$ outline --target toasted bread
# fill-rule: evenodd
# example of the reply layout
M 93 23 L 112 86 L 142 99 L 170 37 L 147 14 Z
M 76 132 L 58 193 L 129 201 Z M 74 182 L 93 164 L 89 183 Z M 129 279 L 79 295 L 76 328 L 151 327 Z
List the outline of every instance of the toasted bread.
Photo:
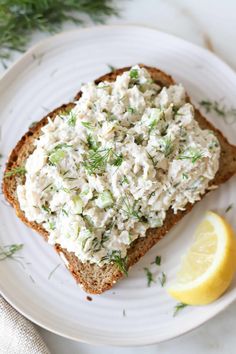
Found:
M 83 263 L 76 257 L 74 253 L 66 251 L 58 243 L 55 247 L 56 251 L 61 255 L 70 271 L 78 283 L 83 287 L 86 292 L 94 294 L 99 294 L 111 288 L 119 279 L 123 277 L 123 273 L 119 270 L 115 264 L 107 264 L 102 267 L 88 262 Z M 147 251 L 166 235 L 168 231 L 192 209 L 193 205 L 188 203 L 185 211 L 178 211 L 175 215 L 172 210 L 168 210 L 166 218 L 162 227 L 148 230 L 146 237 L 136 239 L 131 245 L 128 251 L 127 263 L 129 267 L 136 263 L 139 259 L 145 255 Z M 195 118 L 202 129 L 210 129 L 214 132 L 218 139 L 221 147 L 220 164 L 219 169 L 214 179 L 210 182 L 210 186 L 218 186 L 226 181 L 236 173 L 236 146 L 231 145 L 218 129 L 208 122 L 196 108 L 195 110 Z M 34 150 L 34 140 L 40 136 L 42 127 L 47 123 L 49 116 L 52 120 L 58 113 L 74 106 L 73 101 L 56 109 L 50 113 L 31 128 L 21 139 L 11 153 L 6 166 L 5 173 L 18 166 L 24 166 L 25 162 L 28 157 Z M 21 209 L 17 197 L 16 191 L 18 183 L 24 183 L 24 176 L 14 175 L 10 177 L 4 177 L 2 186 L 5 197 L 14 208 L 18 217 L 27 225 L 38 232 L 47 240 L 48 234 L 46 230 L 39 224 L 27 220 L 24 213 Z M 173 79 L 168 75 L 158 69 L 141 65 L 147 69 L 151 75 L 153 80 L 161 86 L 168 86 L 174 83 Z M 126 67 L 105 75 L 94 81 L 97 83 L 104 81 L 114 81 L 117 76 L 130 69 Z M 75 97 L 75 101 L 81 97 L 81 91 Z M 205 194 L 211 190 L 209 189 Z

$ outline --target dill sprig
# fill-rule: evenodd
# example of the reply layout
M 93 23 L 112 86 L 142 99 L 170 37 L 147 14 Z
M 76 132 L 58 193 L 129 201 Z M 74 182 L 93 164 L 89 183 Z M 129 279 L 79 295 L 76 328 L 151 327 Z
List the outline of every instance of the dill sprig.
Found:
M 229 212 L 233 207 L 233 203 L 231 204 L 225 209 L 225 213 Z
M 128 276 L 127 262 L 127 258 L 122 258 L 119 252 L 115 252 L 117 253 L 113 253 L 111 259 L 110 257 L 111 262 L 115 263 L 117 267 L 118 267 L 121 272 L 127 276 Z
M 121 166 L 121 165 L 123 161 L 123 156 L 122 154 L 118 155 L 119 154 L 114 153 L 114 159 L 111 164 L 114 166 L 118 166 L 117 167 Z
M 180 160 L 190 159 L 192 163 L 196 163 L 195 162 L 203 157 L 203 152 L 201 151 L 199 151 L 195 149 L 190 149 L 185 152 L 181 154 L 176 158 Z
M 128 107 L 127 112 L 133 114 L 135 114 L 136 113 L 136 109 L 132 107 Z
M 118 268 L 124 275 L 128 276 L 128 269 L 127 260 L 127 256 L 123 258 L 121 256 L 121 251 L 119 251 L 113 250 L 111 253 L 106 256 L 105 255 L 102 259 L 102 261 L 107 260 L 110 262 L 115 263 Z
M 23 248 L 23 244 L 13 244 L 5 246 L 1 247 L 0 245 L 0 261 L 1 261 L 7 258 L 13 258 L 13 257 L 15 253 Z
M 161 265 L 161 256 L 156 256 L 155 260 L 150 264 L 155 264 L 159 266 Z
M 57 264 L 52 270 L 49 274 L 48 276 L 48 280 L 50 280 L 52 276 L 61 265 L 62 264 Z
M 129 180 L 128 180 L 127 176 L 123 176 L 123 177 L 120 181 L 120 185 L 123 185 L 124 183 L 129 184 Z
M 10 170 L 6 172 L 4 177 L 8 178 L 9 177 L 16 175 L 22 175 L 26 174 L 26 170 L 25 167 L 21 166 L 17 166 L 19 167 L 15 167 Z
M 137 206 L 138 200 L 135 200 L 132 202 L 126 192 L 124 192 L 124 195 L 121 200 L 121 209 L 127 216 L 128 217 L 132 217 L 138 219 L 141 217 L 138 208 L 137 210 Z
M 158 160 L 155 161 L 154 155 L 153 157 L 147 150 L 148 159 L 149 158 L 150 159 L 154 167 L 155 168 L 158 162 Z
M 81 124 L 86 128 L 90 130 L 93 130 L 94 127 L 92 126 L 91 122 L 81 121 Z
M 181 303 L 177 303 L 174 308 L 173 318 L 174 317 L 179 313 L 179 311 L 188 306 L 187 304 L 183 303 L 179 302 Z
M 0 8 L 0 59 L 8 59 L 13 51 L 18 51 L 23 52 L 34 31 L 39 31 L 52 33 L 58 31 L 64 22 L 71 21 L 77 24 L 83 24 L 84 20 L 78 14 L 87 14 L 95 23 L 103 23 L 108 16 L 114 15 L 118 16 L 118 11 L 110 0 L 46 0 L 42 1 L 28 0 L 2 0 Z
M 105 149 L 95 150 L 97 151 L 90 150 L 89 152 L 88 159 L 85 161 L 83 163 L 84 168 L 86 169 L 89 174 L 98 173 L 100 173 L 104 171 L 107 164 L 113 153 L 112 148 L 103 148 Z
M 149 126 L 149 132 L 148 130 L 149 134 L 156 128 L 158 121 L 157 119 L 153 119 Z
M 147 280 L 147 286 L 150 287 L 152 282 L 155 282 L 154 279 L 152 272 L 148 269 L 150 268 L 145 267 L 144 270 L 146 274 Z
M 170 138 L 167 137 L 162 140 L 162 152 L 164 153 L 165 157 L 167 157 L 172 154 L 173 150 L 174 150 L 174 146 Z
M 205 109 L 206 113 L 210 113 L 214 112 L 215 113 L 225 121 L 225 123 L 230 124 L 232 124 L 236 122 L 236 108 L 229 108 L 225 105 L 216 101 L 204 100 L 203 100 L 198 103 Z
M 43 210 L 47 213 L 51 214 L 52 213 L 50 208 L 49 208 L 48 204 L 44 203 L 46 204 L 44 204 L 41 206 L 42 210 Z
M 163 288 L 165 284 L 167 279 L 166 275 L 163 271 L 161 274 L 161 277 L 158 278 L 160 283 Z
M 99 146 L 99 144 L 90 133 L 87 137 L 87 144 L 89 149 L 94 151 L 98 150 Z
M 70 126 L 74 127 L 76 124 L 77 117 L 76 117 L 75 113 L 71 112 L 70 111 L 67 122 L 69 126 Z
M 45 188 L 42 189 L 42 193 L 43 192 L 49 188 L 52 187 L 53 184 L 52 183 L 48 184 Z

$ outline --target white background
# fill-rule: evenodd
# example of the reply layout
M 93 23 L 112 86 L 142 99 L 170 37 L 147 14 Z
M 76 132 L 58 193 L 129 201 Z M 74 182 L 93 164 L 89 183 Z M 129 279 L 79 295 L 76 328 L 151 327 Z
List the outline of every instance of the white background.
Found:
M 107 24 L 137 24 L 152 27 L 181 37 L 197 44 L 204 46 L 213 51 L 236 70 L 236 0 L 190 0 L 122 0 L 116 2 L 121 11 L 121 18 L 110 18 Z M 164 353 L 173 354 L 183 354 L 191 352 L 191 354 L 206 353 L 234 354 L 236 345 L 235 332 L 236 302 L 225 311 L 201 327 L 188 334 L 168 342 L 148 347 L 126 348 L 98 347 L 79 343 L 60 337 L 40 328 L 39 330 L 52 353 L 53 354 L 102 354 L 106 353 L 113 354 L 145 354 Z M 34 36 L 31 44 L 35 43 L 46 35 L 39 34 Z M 71 24 L 64 26 L 65 31 L 75 26 Z M 0 74 L 3 74 L 4 68 L 0 66 Z M 92 25 L 90 21 L 86 21 L 86 25 Z M 158 43 L 153 43 L 153 45 L 158 45 Z M 15 59 L 20 55 L 15 55 Z

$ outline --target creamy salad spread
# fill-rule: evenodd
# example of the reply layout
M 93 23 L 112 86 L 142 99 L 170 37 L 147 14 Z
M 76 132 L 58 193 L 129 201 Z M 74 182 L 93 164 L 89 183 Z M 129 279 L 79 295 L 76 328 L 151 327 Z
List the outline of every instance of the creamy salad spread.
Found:
M 209 181 L 213 179 L 219 167 L 220 145 L 212 130 L 201 130 L 194 118 L 194 110 L 192 105 L 187 103 L 184 89 L 180 84 L 162 88 L 154 82 L 146 69 L 135 66 L 118 77 L 115 82 L 102 82 L 97 85 L 92 81 L 82 87 L 82 97 L 75 104 L 73 109 L 61 113 L 54 120 L 48 119 L 48 124 L 43 127 L 41 136 L 35 143 L 35 149 L 26 162 L 26 184 L 18 186 L 17 193 L 20 205 L 28 220 L 43 224 L 44 228 L 49 232 L 49 242 L 53 244 L 57 243 L 68 250 L 74 252 L 83 263 L 87 261 L 101 265 L 111 261 L 116 257 L 124 258 L 131 243 L 139 237 L 144 237 L 148 228 L 161 227 L 165 219 L 167 210 L 171 208 L 175 212 L 185 209 L 186 204 L 196 202 L 208 187 Z

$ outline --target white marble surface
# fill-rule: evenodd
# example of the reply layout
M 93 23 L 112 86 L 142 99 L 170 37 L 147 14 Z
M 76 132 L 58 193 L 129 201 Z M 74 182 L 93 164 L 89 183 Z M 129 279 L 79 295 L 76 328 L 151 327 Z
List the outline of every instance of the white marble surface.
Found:
M 112 18 L 107 22 L 110 24 L 136 24 L 148 26 L 176 35 L 214 51 L 217 55 L 223 59 L 236 70 L 236 0 L 231 0 L 122 0 L 117 2 L 118 6 L 122 9 L 120 18 Z M 155 354 L 153 353 L 183 354 L 191 352 L 191 354 L 205 353 L 214 354 L 231 354 L 235 353 L 236 342 L 234 328 L 236 313 L 236 302 L 225 311 L 201 327 L 179 338 L 153 346 L 145 347 L 129 348 L 96 347 L 89 345 L 75 342 L 58 336 L 40 328 L 39 329 L 47 344 L 53 354 L 102 354 L 106 353 L 113 354 L 134 354 L 142 353 Z M 33 37 L 31 45 L 35 43 L 46 35 L 37 34 Z M 66 30 L 73 28 L 73 24 L 68 24 L 63 28 Z M 0 74 L 4 73 L 4 68 L 0 66 Z M 13 59 L 15 59 L 20 55 L 16 54 Z M 92 25 L 88 20 L 87 24 Z

